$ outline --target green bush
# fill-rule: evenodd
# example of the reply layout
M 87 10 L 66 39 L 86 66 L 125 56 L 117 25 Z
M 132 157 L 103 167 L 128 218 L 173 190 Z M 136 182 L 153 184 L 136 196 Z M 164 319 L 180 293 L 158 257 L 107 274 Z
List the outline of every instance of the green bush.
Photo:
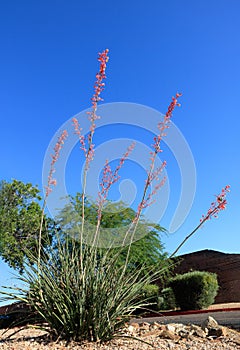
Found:
M 144 294 L 145 298 L 152 298 L 152 297 L 154 298 L 159 295 L 159 287 L 157 285 L 151 284 L 147 284 L 149 285 L 145 285 L 142 290 L 143 294 Z
M 206 308 L 212 304 L 213 304 L 215 298 L 219 287 L 216 274 L 203 271 L 194 271 L 179 275 L 178 275 L 170 280 L 169 285 L 172 289 L 174 293 L 177 303 L 182 310 L 194 310 Z
M 158 310 L 160 305 L 161 300 L 159 294 L 159 288 L 157 285 L 153 284 L 146 284 L 142 289 L 142 293 L 140 299 L 142 302 L 146 302 L 149 303 L 148 309 L 151 310 Z
M 162 298 L 160 305 L 160 310 L 172 310 L 177 308 L 177 306 L 175 296 L 173 291 L 171 287 L 167 287 L 169 288 L 164 288 L 161 292 L 161 300 Z

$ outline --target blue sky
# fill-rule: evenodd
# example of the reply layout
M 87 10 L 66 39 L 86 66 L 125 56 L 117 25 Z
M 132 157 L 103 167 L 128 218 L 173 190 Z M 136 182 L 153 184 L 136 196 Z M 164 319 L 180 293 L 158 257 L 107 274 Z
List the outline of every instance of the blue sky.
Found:
M 176 110 L 173 121 L 185 137 L 195 160 L 197 179 L 195 199 L 189 215 L 179 230 L 162 238 L 169 253 L 197 225 L 202 214 L 206 212 L 215 195 L 227 184 L 231 185 L 227 210 L 221 213 L 218 219 L 207 223 L 179 252 L 184 253 L 202 249 L 212 249 L 239 254 L 239 229 L 236 220 L 240 212 L 239 200 L 240 196 L 239 134 L 240 66 L 240 26 L 239 22 L 240 4 L 239 0 L 165 1 L 160 0 L 140 1 L 90 1 L 17 1 L 9 1 L 1 4 L 0 19 L 1 51 L 0 111 L 1 121 L 1 178 L 9 181 L 14 178 L 41 186 L 41 180 L 44 155 L 52 137 L 66 120 L 89 107 L 97 65 L 96 61 L 97 53 L 108 47 L 110 51 L 110 59 L 107 70 L 107 84 L 103 96 L 105 102 L 131 102 L 145 105 L 165 113 L 172 96 L 178 91 L 182 91 L 181 107 Z M 174 163 L 168 169 L 171 186 L 172 200 L 169 211 L 160 223 L 167 228 L 171 214 L 177 203 L 174 193 L 179 194 L 181 189 L 178 175 L 175 182 L 175 173 L 179 171 Z M 9 276 L 5 265 L 1 263 L 0 283 Z M 142 132 L 143 142 L 149 139 Z M 106 131 L 105 138 L 110 134 Z

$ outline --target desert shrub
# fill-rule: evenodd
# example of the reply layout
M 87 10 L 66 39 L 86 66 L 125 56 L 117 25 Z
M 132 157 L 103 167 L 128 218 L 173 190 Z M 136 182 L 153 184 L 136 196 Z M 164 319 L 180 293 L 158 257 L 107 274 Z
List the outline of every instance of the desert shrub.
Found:
M 174 293 L 177 303 L 182 310 L 193 310 L 206 308 L 213 303 L 218 291 L 218 286 L 217 275 L 213 273 L 202 271 L 194 271 L 179 275 L 178 275 L 170 280 L 169 285 L 172 289 Z
M 160 294 L 161 298 L 161 302 L 159 307 L 161 311 L 162 310 L 172 310 L 177 308 L 177 306 L 175 296 L 173 291 L 171 287 L 167 287 L 162 290 Z
M 173 97 L 163 118 L 158 124 L 158 133 L 154 138 L 150 155 L 150 161 L 142 191 L 142 195 L 136 212 L 123 235 L 121 230 L 114 226 L 112 230 L 112 236 L 117 238 L 118 245 L 113 254 L 111 248 L 114 242 L 110 241 L 110 247 L 105 249 L 98 249 L 103 241 L 102 232 L 104 211 L 110 188 L 119 180 L 119 172 L 128 156 L 134 147 L 134 143 L 130 145 L 120 159 L 118 165 L 115 170 L 111 168 L 110 163 L 106 160 L 99 185 L 98 196 L 96 200 L 97 206 L 96 226 L 86 219 L 87 208 L 86 201 L 86 188 L 88 169 L 94 157 L 94 146 L 93 139 L 96 127 L 98 102 L 102 100 L 100 96 L 104 85 L 106 64 L 108 60 L 108 49 L 99 54 L 100 69 L 96 76 L 96 81 L 94 85 L 94 94 L 91 99 L 92 108 L 88 115 L 90 123 L 89 132 L 86 136 L 82 134 L 82 129 L 78 120 L 73 117 L 74 131 L 78 136 L 85 161 L 83 170 L 81 196 L 81 204 L 82 212 L 80 216 L 74 211 L 67 218 L 65 233 L 54 236 L 54 244 L 48 248 L 44 244 L 44 214 L 48 197 L 57 182 L 53 177 L 55 170 L 55 164 L 59 157 L 59 153 L 67 136 L 67 130 L 63 131 L 55 145 L 51 160 L 43 204 L 41 220 L 36 235 L 36 242 L 37 252 L 30 251 L 27 246 L 24 254 L 29 258 L 23 266 L 23 275 L 19 276 L 20 286 L 9 288 L 1 292 L 4 296 L 1 301 L 8 300 L 24 302 L 42 319 L 47 330 L 58 338 L 80 341 L 104 341 L 112 338 L 115 334 L 137 309 L 147 306 L 149 301 L 156 300 L 156 287 L 148 287 L 165 272 L 166 266 L 160 265 L 158 270 L 144 272 L 146 267 L 132 264 L 131 255 L 131 249 L 136 235 L 136 231 L 140 229 L 143 212 L 154 200 L 155 193 L 164 185 L 165 179 L 160 177 L 166 165 L 165 160 L 159 168 L 156 163 L 158 155 L 162 151 L 161 142 L 169 126 L 173 111 L 178 104 L 179 92 Z M 208 219 L 217 215 L 220 210 L 225 209 L 226 203 L 225 195 L 230 186 L 226 186 L 206 215 L 201 219 L 201 223 L 189 234 L 169 257 L 173 257 L 181 247 L 201 226 Z M 208 299 L 218 287 L 213 288 L 213 277 L 196 278 L 189 289 L 193 292 L 196 286 L 196 295 L 202 283 L 209 294 Z M 181 294 L 176 280 L 172 285 L 173 290 L 178 289 L 177 295 Z M 119 265 L 119 255 L 125 256 L 123 264 Z M 186 294 L 186 284 L 185 280 L 184 294 Z M 195 294 L 193 300 L 197 299 Z
M 159 288 L 157 285 L 153 284 L 145 284 L 142 289 L 140 297 L 140 300 L 143 302 L 148 303 L 147 307 L 147 311 L 154 311 L 158 310 L 160 305 L 161 299 L 159 295 Z M 143 311 L 145 310 L 141 310 L 139 311 Z
M 88 135 L 84 137 L 78 118 L 73 118 L 73 132 L 78 135 L 81 148 L 85 161 L 83 168 L 82 190 L 80 198 L 81 204 L 81 215 L 74 207 L 61 225 L 59 236 L 54 236 L 54 244 L 48 248 L 43 245 L 44 221 L 44 212 L 46 207 L 47 199 L 57 181 L 52 177 L 56 170 L 55 165 L 68 134 L 66 130 L 61 133 L 55 145 L 51 160 L 38 234 L 36 239 L 38 251 L 34 254 L 26 248 L 25 255 L 31 258 L 23 265 L 23 275 L 19 277 L 22 287 L 12 288 L 12 292 L 8 289 L 5 293 L 7 300 L 16 300 L 24 302 L 41 316 L 46 325 L 46 329 L 58 338 L 71 339 L 78 341 L 103 341 L 111 338 L 138 308 L 143 308 L 147 304 L 142 296 L 144 288 L 165 273 L 166 266 L 162 267 L 160 262 L 158 271 L 146 270 L 146 266 L 134 265 L 130 255 L 137 231 L 141 230 L 142 215 L 143 210 L 151 204 L 156 193 L 164 184 L 165 180 L 161 178 L 166 162 L 159 167 L 155 165 L 158 154 L 161 150 L 160 143 L 169 125 L 173 110 L 178 106 L 178 98 L 182 95 L 177 93 L 172 100 L 162 121 L 159 122 L 159 134 L 154 137 L 153 149 L 150 153 L 150 162 L 142 192 L 141 199 L 136 212 L 124 232 L 122 227 L 113 226 L 106 249 L 99 249 L 104 241 L 102 233 L 104 213 L 110 188 L 119 180 L 119 172 L 134 147 L 134 142 L 130 145 L 120 159 L 117 167 L 113 170 L 107 159 L 103 167 L 96 204 L 97 204 L 96 221 L 94 225 L 85 217 L 88 211 L 86 187 L 89 167 L 94 157 L 94 146 L 93 139 L 96 127 L 98 102 L 102 100 L 100 96 L 104 85 L 106 65 L 108 61 L 108 50 L 104 50 L 98 57 L 100 65 L 94 86 L 94 93 L 91 99 L 93 109 L 87 114 L 90 122 Z M 125 257 L 123 263 L 119 265 L 119 259 L 121 255 Z M 119 249 L 112 250 L 113 245 Z M 148 296 L 150 291 L 144 291 Z
M 159 287 L 157 285 L 153 284 L 147 284 L 149 285 L 145 285 L 142 290 L 143 294 L 145 298 L 150 298 L 154 297 L 154 298 L 159 295 Z

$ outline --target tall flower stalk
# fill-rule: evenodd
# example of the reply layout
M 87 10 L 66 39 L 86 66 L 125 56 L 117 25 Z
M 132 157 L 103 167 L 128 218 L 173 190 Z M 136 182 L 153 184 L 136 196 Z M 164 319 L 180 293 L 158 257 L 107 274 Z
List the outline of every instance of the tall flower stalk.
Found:
M 150 165 L 145 182 L 142 198 L 138 206 L 135 218 L 129 228 L 126 232 L 122 245 L 124 245 L 127 237 L 130 233 L 130 242 L 126 261 L 128 260 L 130 252 L 131 247 L 143 209 L 147 207 L 152 204 L 154 200 L 153 197 L 157 192 L 164 184 L 166 180 L 165 176 L 160 182 L 159 177 L 163 171 L 166 166 L 166 161 L 163 162 L 161 166 L 155 169 L 155 165 L 156 159 L 158 154 L 162 152 L 161 143 L 163 139 L 166 135 L 166 131 L 170 126 L 172 114 L 176 106 L 181 106 L 178 102 L 178 98 L 182 96 L 178 93 L 172 97 L 172 101 L 168 107 L 167 111 L 162 121 L 158 123 L 158 128 L 159 132 L 154 138 L 153 151 L 150 152 Z M 156 183 L 152 191 L 148 194 L 149 187 L 155 182 Z
M 83 272 L 82 258 L 83 250 L 83 239 L 85 216 L 85 198 L 86 194 L 87 174 L 89 169 L 90 163 L 93 159 L 94 155 L 94 151 L 93 136 L 95 132 L 96 126 L 96 120 L 100 118 L 97 114 L 98 103 L 103 100 L 100 96 L 103 90 L 105 85 L 104 81 L 106 78 L 106 71 L 107 63 L 109 59 L 108 54 L 109 50 L 106 49 L 98 55 L 98 60 L 100 63 L 99 71 L 96 75 L 96 80 L 94 86 L 94 93 L 91 99 L 92 106 L 92 110 L 87 113 L 89 117 L 90 125 L 90 131 L 86 142 L 85 138 L 81 132 L 82 130 L 77 119 L 73 117 L 73 121 L 75 132 L 79 137 L 80 144 L 85 156 L 85 164 L 83 172 L 82 198 L 82 213 L 80 235 L 80 243 L 81 251 L 80 253 L 81 269 Z
M 211 203 L 211 205 L 206 215 L 202 215 L 202 217 L 200 220 L 200 224 L 188 235 L 183 240 L 169 257 L 170 258 L 174 257 L 179 250 L 186 242 L 189 238 L 193 236 L 196 232 L 206 221 L 211 219 L 213 218 L 217 218 L 220 211 L 226 209 L 227 201 L 226 196 L 229 191 L 230 193 L 230 185 L 226 185 L 222 190 L 220 194 L 216 196 L 216 201 Z
M 109 191 L 113 184 L 115 184 L 120 178 L 119 172 L 120 170 L 123 166 L 130 153 L 132 152 L 135 146 L 135 142 L 133 142 L 127 149 L 126 151 L 121 158 L 119 163 L 113 172 L 107 159 L 103 170 L 103 174 L 102 179 L 100 185 L 100 190 L 98 193 L 97 205 L 98 204 L 97 222 L 95 234 L 92 245 L 93 244 L 94 246 L 98 237 L 101 221 L 103 207 L 108 198 Z
M 66 139 L 68 135 L 66 130 L 65 129 L 59 137 L 54 148 L 54 152 L 51 156 L 52 160 L 51 161 L 50 168 L 48 176 L 47 186 L 45 188 L 45 194 L 42 209 L 40 224 L 38 239 L 38 266 L 39 266 L 41 254 L 41 249 L 42 233 L 44 217 L 45 208 L 46 208 L 47 199 L 52 191 L 52 187 L 57 185 L 57 181 L 56 180 L 53 176 L 55 172 L 55 165 L 59 158 L 60 154 L 60 152 Z

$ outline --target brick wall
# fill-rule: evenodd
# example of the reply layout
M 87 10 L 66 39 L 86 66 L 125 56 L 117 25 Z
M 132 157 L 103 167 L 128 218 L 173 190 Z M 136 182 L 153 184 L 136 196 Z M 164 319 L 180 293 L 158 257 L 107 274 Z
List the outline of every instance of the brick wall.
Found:
M 181 260 L 180 264 L 174 269 L 176 273 L 183 273 L 194 270 L 213 272 L 217 274 L 218 278 L 219 287 L 219 291 L 214 303 L 219 303 L 240 302 L 240 254 L 229 254 L 211 250 L 203 250 L 192 253 L 179 256 Z

